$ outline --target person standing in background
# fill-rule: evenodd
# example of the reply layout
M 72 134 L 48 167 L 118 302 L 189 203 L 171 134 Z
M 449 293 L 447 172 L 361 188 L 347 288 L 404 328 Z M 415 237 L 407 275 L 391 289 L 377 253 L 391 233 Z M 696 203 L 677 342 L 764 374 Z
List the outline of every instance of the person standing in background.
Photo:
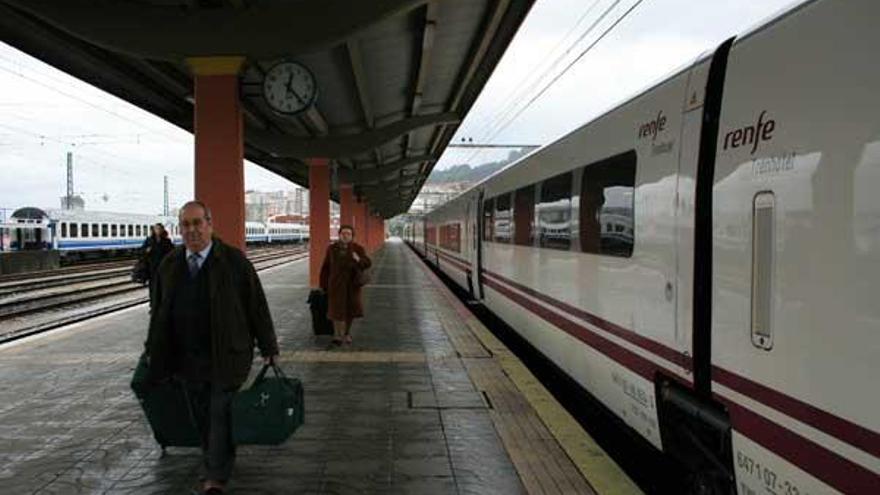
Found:
M 354 228 L 348 225 L 341 225 L 338 231 L 338 240 L 328 246 L 321 269 L 320 280 L 321 288 L 326 292 L 328 299 L 328 318 L 333 321 L 334 329 L 333 344 L 338 346 L 344 342 L 348 344 L 352 344 L 351 328 L 353 319 L 364 315 L 361 293 L 361 285 L 357 283 L 359 272 L 368 269 L 371 265 L 371 261 L 362 246 L 354 242 Z
M 149 286 L 150 308 L 153 308 L 155 303 L 155 292 L 156 282 L 159 266 L 166 255 L 172 251 L 174 247 L 168 235 L 167 231 L 161 223 L 156 223 L 151 228 L 151 233 L 144 242 L 142 246 L 143 254 L 146 260 L 149 277 Z

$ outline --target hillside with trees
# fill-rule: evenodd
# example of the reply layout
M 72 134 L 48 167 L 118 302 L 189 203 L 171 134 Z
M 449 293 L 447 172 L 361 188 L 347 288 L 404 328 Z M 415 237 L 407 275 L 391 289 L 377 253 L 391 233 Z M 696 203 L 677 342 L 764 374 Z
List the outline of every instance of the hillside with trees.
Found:
M 507 158 L 496 162 L 491 162 L 476 166 L 472 166 L 468 164 L 461 164 L 442 170 L 434 170 L 427 180 L 427 184 L 460 183 L 460 182 L 475 183 L 491 175 L 505 166 L 525 155 L 528 151 L 522 150 L 510 151 Z

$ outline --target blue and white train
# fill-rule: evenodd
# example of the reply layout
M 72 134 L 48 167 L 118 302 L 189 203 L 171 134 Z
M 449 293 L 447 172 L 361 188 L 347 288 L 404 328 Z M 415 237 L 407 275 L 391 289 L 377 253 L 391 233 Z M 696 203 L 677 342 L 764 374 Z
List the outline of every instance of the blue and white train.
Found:
M 181 242 L 176 218 L 171 216 L 77 210 L 44 210 L 32 207 L 25 207 L 14 211 L 6 223 L 0 223 L 0 251 L 41 250 L 54 249 L 59 251 L 64 258 L 74 259 L 121 255 L 139 249 L 150 232 L 151 225 L 162 222 L 175 244 Z M 306 243 L 309 237 L 308 228 L 302 224 L 265 222 L 245 222 L 246 244 L 252 245 L 283 243 Z

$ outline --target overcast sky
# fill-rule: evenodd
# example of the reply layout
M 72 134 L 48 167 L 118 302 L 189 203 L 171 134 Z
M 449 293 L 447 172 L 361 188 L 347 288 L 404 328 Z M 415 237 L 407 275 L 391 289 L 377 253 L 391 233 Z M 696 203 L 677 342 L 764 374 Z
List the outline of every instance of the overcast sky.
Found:
M 620 0 L 612 10 L 615 0 L 538 0 L 489 82 L 459 130 L 454 142 L 465 136 L 477 142 L 544 145 L 587 122 L 699 56 L 728 37 L 743 32 L 801 0 L 644 0 L 527 108 L 522 108 L 638 0 Z M 147 213 L 162 212 L 164 174 L 169 177 L 172 207 L 190 198 L 193 190 L 193 138 L 189 133 L 67 75 L 0 42 L 0 208 L 14 209 L 22 206 L 57 207 L 66 190 L 66 152 L 74 152 L 74 190 L 85 198 L 87 209 Z M 246 189 L 272 190 L 291 189 L 293 184 L 248 162 L 245 167 Z M 460 163 L 478 164 L 499 159 L 506 151 L 497 152 L 448 149 L 436 167 L 441 169 Z M 607 10 L 604 20 L 587 30 Z

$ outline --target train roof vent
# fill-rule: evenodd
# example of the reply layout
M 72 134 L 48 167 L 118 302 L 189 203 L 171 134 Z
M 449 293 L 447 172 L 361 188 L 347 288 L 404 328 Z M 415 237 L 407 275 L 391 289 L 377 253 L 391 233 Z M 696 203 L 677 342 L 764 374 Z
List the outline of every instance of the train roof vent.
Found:
M 42 210 L 38 208 L 32 207 L 23 207 L 25 208 L 20 208 L 14 211 L 11 218 L 19 219 L 42 220 L 47 219 L 48 215 Z

